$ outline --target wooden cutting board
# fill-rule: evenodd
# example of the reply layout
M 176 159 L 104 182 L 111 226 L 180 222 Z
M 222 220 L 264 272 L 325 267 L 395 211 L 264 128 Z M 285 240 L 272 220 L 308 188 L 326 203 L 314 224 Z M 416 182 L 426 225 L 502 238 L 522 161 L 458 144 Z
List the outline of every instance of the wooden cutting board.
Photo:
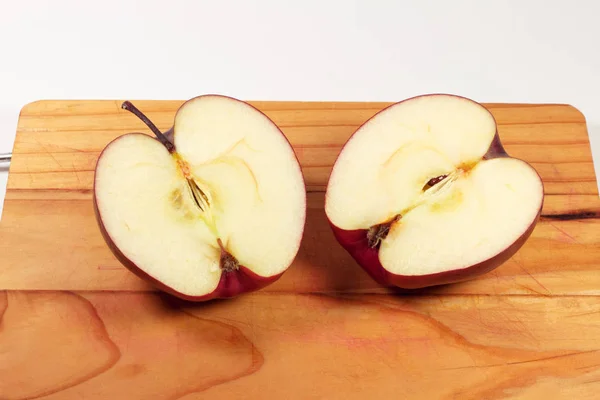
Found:
M 439 399 L 558 398 L 596 399 L 600 389 L 600 204 L 584 117 L 573 106 L 561 105 L 486 104 L 499 122 L 499 133 L 508 152 L 531 163 L 543 177 L 546 193 L 543 215 L 530 240 L 512 259 L 491 273 L 468 282 L 403 294 L 394 293 L 374 283 L 335 242 L 323 214 L 324 189 L 333 163 L 343 143 L 357 127 L 388 103 L 251 102 L 279 124 L 299 156 L 308 189 L 308 213 L 304 240 L 295 264 L 271 287 L 234 299 L 203 304 L 186 304 L 159 293 L 122 267 L 104 244 L 93 216 L 91 193 L 95 163 L 102 148 L 113 138 L 130 131 L 149 132 L 139 120 L 120 108 L 121 101 L 40 101 L 28 105 L 21 111 L 0 231 L 0 399 L 208 399 L 237 398 L 333 399 L 392 398 Z M 169 129 L 180 101 L 139 101 L 134 103 L 164 130 Z

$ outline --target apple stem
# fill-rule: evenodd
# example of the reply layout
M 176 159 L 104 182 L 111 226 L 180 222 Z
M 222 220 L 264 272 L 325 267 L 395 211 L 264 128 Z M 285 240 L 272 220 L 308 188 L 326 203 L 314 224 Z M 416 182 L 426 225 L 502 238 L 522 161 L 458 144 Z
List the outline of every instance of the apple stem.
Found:
M 165 146 L 170 153 L 174 153 L 175 149 L 174 145 L 154 124 L 151 120 L 138 109 L 129 101 L 122 102 L 122 109 L 129 111 L 135 115 L 143 122 L 144 122 L 155 135 L 160 142 Z

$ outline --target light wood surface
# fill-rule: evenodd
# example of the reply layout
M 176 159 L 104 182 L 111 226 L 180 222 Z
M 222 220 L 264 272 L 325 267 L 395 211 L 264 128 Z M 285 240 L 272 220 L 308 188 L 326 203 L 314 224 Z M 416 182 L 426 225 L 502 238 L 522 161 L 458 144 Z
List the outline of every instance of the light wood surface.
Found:
M 20 115 L 0 232 L 0 364 L 0 399 L 167 399 L 246 398 L 327 399 L 380 398 L 449 399 L 545 398 L 595 399 L 600 389 L 600 205 L 584 116 L 568 105 L 487 104 L 499 123 L 499 133 L 508 153 L 532 163 L 544 180 L 546 195 L 542 218 L 529 241 L 511 260 L 493 272 L 468 282 L 401 294 L 376 285 L 335 242 L 323 212 L 324 186 L 341 146 L 358 126 L 388 103 L 252 102 L 281 126 L 299 156 L 309 192 L 306 232 L 297 260 L 278 282 L 260 291 L 231 300 L 194 305 L 176 301 L 158 292 L 123 268 L 108 250 L 96 226 L 91 201 L 93 171 L 98 154 L 111 139 L 131 131 L 149 132 L 137 119 L 120 108 L 121 101 L 41 101 L 27 105 Z M 150 116 L 162 130 L 168 130 L 180 101 L 135 101 L 136 105 Z
M 522 296 L 459 296 L 311 295 L 258 293 L 228 301 L 192 306 L 173 302 L 164 296 L 136 293 L 60 292 L 38 293 L 10 291 L 0 297 L 0 314 L 5 308 L 0 333 L 0 392 L 5 400 L 38 397 L 45 399 L 300 399 L 489 399 L 508 398 L 531 399 L 596 399 L 600 388 L 600 351 L 598 347 L 600 300 L 597 296 L 566 297 Z

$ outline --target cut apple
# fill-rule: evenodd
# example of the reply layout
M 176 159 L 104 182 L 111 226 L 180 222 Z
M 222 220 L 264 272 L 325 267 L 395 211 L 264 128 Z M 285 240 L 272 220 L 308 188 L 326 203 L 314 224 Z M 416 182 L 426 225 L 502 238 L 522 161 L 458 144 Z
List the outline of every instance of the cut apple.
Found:
M 536 171 L 524 161 L 509 157 L 502 146 L 497 132 L 495 119 L 487 109 L 474 101 L 458 96 L 440 94 L 419 96 L 395 104 L 381 111 L 359 128 L 346 143 L 334 165 L 327 188 L 325 210 L 336 238 L 361 266 L 379 283 L 409 289 L 456 282 L 488 272 L 502 264 L 516 252 L 528 238 L 539 218 L 544 196 L 542 181 Z
M 140 117 L 155 134 L 156 138 L 140 133 L 125 134 L 111 142 L 103 151 L 97 163 L 94 190 L 96 213 L 106 241 L 120 261 L 138 275 L 149 280 L 165 291 L 185 299 L 196 301 L 228 297 L 259 289 L 275 281 L 290 265 L 298 252 L 305 222 L 306 194 L 300 166 L 291 146 L 277 126 L 265 115 L 247 103 L 224 96 L 208 95 L 194 98 L 184 103 L 176 114 L 172 131 L 167 137 L 128 101 L 122 106 Z

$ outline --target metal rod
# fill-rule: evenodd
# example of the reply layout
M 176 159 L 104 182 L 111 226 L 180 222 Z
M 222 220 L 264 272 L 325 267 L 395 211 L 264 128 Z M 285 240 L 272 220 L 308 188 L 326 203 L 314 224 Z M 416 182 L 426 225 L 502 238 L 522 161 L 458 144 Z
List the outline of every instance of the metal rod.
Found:
M 0 163 L 10 163 L 12 158 L 12 153 L 0 153 Z

